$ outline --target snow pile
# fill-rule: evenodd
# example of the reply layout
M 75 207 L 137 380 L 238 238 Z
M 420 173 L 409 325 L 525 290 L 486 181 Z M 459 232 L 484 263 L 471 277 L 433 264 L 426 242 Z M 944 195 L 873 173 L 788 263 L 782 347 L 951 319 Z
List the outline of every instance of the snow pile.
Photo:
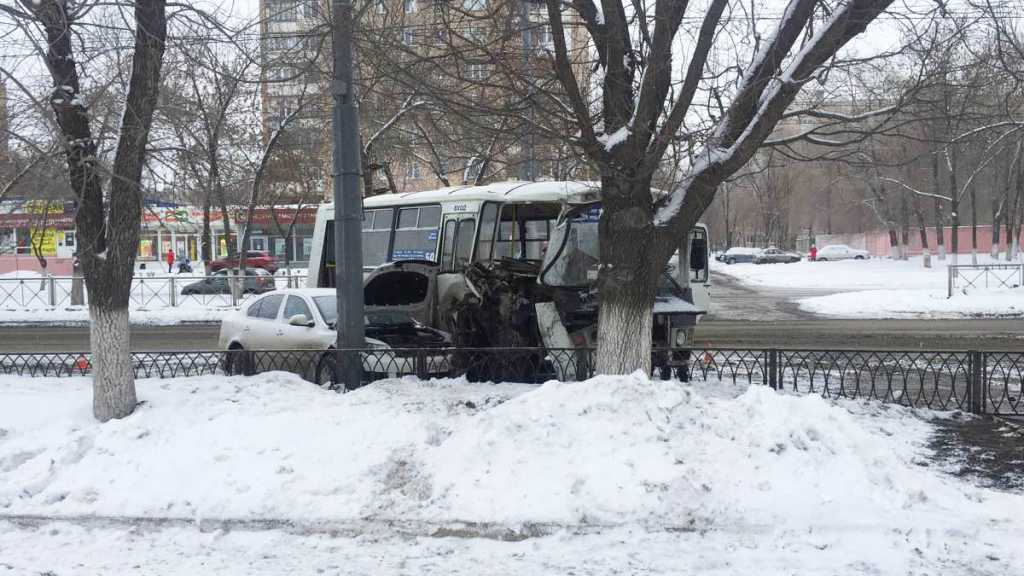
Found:
M 899 288 L 928 289 L 946 288 L 948 274 L 947 265 L 953 263 L 949 257 L 945 262 L 932 257 L 933 268 L 924 268 L 920 257 L 913 257 L 905 261 L 882 258 L 820 262 L 813 262 L 806 259 L 791 264 L 772 264 L 758 265 L 750 263 L 741 263 L 730 265 L 718 262 L 712 263 L 715 271 L 731 276 L 749 285 L 777 288 L 816 289 L 828 289 L 838 291 Z M 979 256 L 979 263 L 997 263 L 988 256 Z M 961 258 L 961 264 L 969 263 L 970 259 Z
M 273 373 L 253 378 L 211 377 L 139 382 L 140 409 L 129 418 L 101 425 L 93 421 L 87 379 L 0 379 L 0 514 L 147 516 L 185 518 L 284 518 L 305 520 L 396 519 L 436 523 L 465 522 L 606 526 L 638 523 L 650 529 L 849 531 L 949 527 L 951 523 L 1019 529 L 1024 498 L 965 485 L 923 465 L 930 425 L 898 407 L 782 395 L 761 387 L 691 386 L 632 377 L 601 377 L 580 383 L 548 383 L 542 386 L 474 384 L 459 380 L 389 380 L 346 395 L 325 392 L 288 374 Z
M 948 299 L 946 289 L 872 290 L 842 293 L 806 298 L 798 301 L 799 307 L 823 315 L 858 318 L 957 318 L 967 316 L 991 317 L 1000 316 L 1024 317 L 1024 288 L 1008 289 L 975 290 L 965 294 L 959 293 Z
M 175 307 L 132 308 L 129 313 L 131 325 L 147 325 L 162 326 L 193 322 L 212 323 L 219 322 L 228 314 L 234 312 L 235 308 L 228 306 L 203 305 L 197 302 L 185 302 Z M 0 308 L 0 323 L 13 324 L 84 324 L 89 322 L 88 306 L 68 306 L 48 307 L 34 308 Z

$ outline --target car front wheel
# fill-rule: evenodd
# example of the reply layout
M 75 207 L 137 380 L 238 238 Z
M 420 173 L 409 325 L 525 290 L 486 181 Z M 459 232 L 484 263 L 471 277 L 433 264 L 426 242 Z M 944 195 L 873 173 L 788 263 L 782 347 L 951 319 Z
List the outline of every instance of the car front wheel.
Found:
M 233 344 L 224 354 L 222 358 L 222 364 L 225 375 L 251 375 L 253 371 L 251 354 L 238 344 Z
M 315 383 L 322 388 L 329 390 L 337 391 L 341 389 L 338 382 L 338 376 L 336 368 L 336 360 L 334 350 L 330 350 L 322 355 L 317 365 L 315 379 Z
M 736 262 L 737 261 L 733 258 L 728 258 L 725 262 L 729 265 L 735 264 Z
M 860 255 L 858 255 L 853 258 L 856 260 L 863 260 L 865 259 L 864 256 Z

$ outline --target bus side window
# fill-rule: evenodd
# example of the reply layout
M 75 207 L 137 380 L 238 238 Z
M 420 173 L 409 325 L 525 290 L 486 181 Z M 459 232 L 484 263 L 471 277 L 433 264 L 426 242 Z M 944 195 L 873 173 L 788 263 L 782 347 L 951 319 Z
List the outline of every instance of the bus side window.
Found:
M 377 267 L 387 260 L 387 254 L 392 232 L 393 207 L 382 209 L 368 210 L 364 212 L 362 240 L 363 267 Z
M 481 214 L 479 238 L 477 244 L 475 259 L 477 261 L 486 261 L 491 259 L 495 232 L 495 227 L 499 205 L 497 203 L 489 202 L 485 204 Z
M 463 270 L 470 264 L 476 221 L 472 218 L 467 218 L 459 221 L 455 241 L 454 266 L 454 270 Z
M 439 205 L 422 206 L 403 208 L 399 210 L 397 226 L 395 230 L 390 261 L 411 260 L 423 260 L 436 261 L 437 255 L 438 234 L 440 225 L 441 209 Z
M 317 278 L 317 283 L 318 287 L 327 288 L 335 287 L 335 268 L 334 235 L 334 220 L 328 220 L 325 226 L 325 230 L 320 267 Z
M 441 259 L 441 272 L 450 272 L 454 270 L 453 260 L 457 222 L 455 218 L 445 219 L 443 233 Z

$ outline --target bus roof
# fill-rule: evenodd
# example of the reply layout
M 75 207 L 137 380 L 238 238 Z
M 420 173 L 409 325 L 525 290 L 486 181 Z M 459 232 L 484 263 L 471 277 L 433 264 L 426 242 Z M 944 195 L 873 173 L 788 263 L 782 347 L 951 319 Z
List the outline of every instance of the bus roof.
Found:
M 508 181 L 476 186 L 457 186 L 425 191 L 378 195 L 364 198 L 363 203 L 365 208 L 447 202 L 469 201 L 538 202 L 582 201 L 596 200 L 600 189 L 600 184 L 596 182 L 578 181 Z M 333 203 L 321 205 L 321 210 L 326 209 L 333 211 Z

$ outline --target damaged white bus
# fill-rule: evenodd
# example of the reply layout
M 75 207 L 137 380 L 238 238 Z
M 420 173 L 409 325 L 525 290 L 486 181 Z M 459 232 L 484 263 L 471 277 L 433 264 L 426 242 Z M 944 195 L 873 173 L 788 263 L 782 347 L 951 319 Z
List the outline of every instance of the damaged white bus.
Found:
M 599 259 L 597 226 L 601 211 L 599 184 L 585 182 L 505 182 L 486 185 L 374 196 L 364 199 L 362 246 L 366 310 L 382 307 L 400 308 L 423 324 L 449 332 L 454 346 L 471 348 L 518 347 L 580 350 L 596 346 L 598 296 L 595 289 Z M 701 223 L 690 234 L 664 274 L 655 305 L 653 343 L 658 352 L 652 362 L 657 372 L 685 379 L 694 327 L 709 306 L 708 231 Z M 309 264 L 308 287 L 334 287 L 334 205 L 329 203 L 318 210 Z M 573 363 L 580 375 L 589 368 L 582 361 Z M 683 270 L 677 264 L 680 253 L 686 256 Z M 506 378 L 521 377 L 525 374 L 501 374 Z M 576 376 L 558 373 L 558 377 Z

